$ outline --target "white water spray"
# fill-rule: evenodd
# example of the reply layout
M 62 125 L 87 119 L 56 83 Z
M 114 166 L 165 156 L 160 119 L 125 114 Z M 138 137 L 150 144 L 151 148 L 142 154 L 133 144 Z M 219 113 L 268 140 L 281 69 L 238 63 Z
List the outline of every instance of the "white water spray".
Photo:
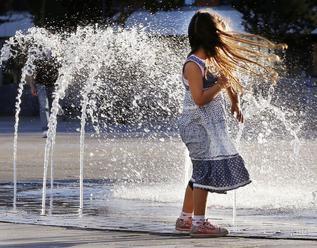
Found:
M 45 214 L 47 170 L 51 163 L 51 198 L 53 194 L 54 172 L 53 162 L 59 101 L 65 97 L 68 87 L 76 87 L 78 94 L 77 99 L 81 99 L 81 115 L 79 172 L 80 190 L 79 208 L 82 209 L 84 204 L 83 183 L 84 176 L 85 128 L 87 121 L 92 120 L 95 124 L 94 129 L 108 130 L 112 126 L 124 128 L 129 125 L 135 125 L 142 126 L 143 122 L 154 129 L 159 121 L 170 125 L 177 115 L 181 106 L 183 87 L 179 80 L 183 59 L 180 55 L 185 56 L 187 51 L 183 48 L 176 52 L 177 47 L 185 47 L 185 43 L 179 42 L 179 46 L 173 45 L 171 50 L 166 44 L 171 41 L 148 36 L 142 32 L 107 29 L 101 29 L 93 27 L 79 28 L 76 33 L 51 35 L 37 29 L 24 36 L 28 39 L 33 40 L 52 51 L 53 56 L 61 62 L 50 119 L 48 136 L 45 147 L 42 198 L 42 214 Z M 236 139 L 245 141 L 246 133 L 250 133 L 252 139 L 265 143 L 266 133 L 262 137 L 256 125 L 274 133 L 271 126 L 274 121 L 279 121 L 281 129 L 294 138 L 292 143 L 294 154 L 298 153 L 299 138 L 296 136 L 301 126 L 292 124 L 283 111 L 271 102 L 271 98 L 252 97 L 245 94 L 244 99 L 245 115 L 247 120 L 251 119 L 256 124 L 249 126 L 246 122 L 246 130 L 240 128 Z M 135 170 L 140 174 L 139 178 L 160 180 L 164 183 L 177 176 L 169 173 L 160 175 L 164 166 L 160 165 L 152 167 L 151 174 L 146 172 L 139 168 Z M 221 205 L 232 208 L 232 222 L 236 222 L 237 195 L 233 195 L 234 199 Z M 187 182 L 190 160 L 185 160 L 178 175 Z M 123 171 L 129 171 L 129 167 L 134 158 L 133 153 L 124 153 Z M 161 196 L 159 190 L 152 192 L 148 185 L 148 196 L 159 201 Z M 102 82 L 97 88 L 91 89 L 93 78 Z M 174 194 L 167 190 L 166 199 L 175 199 Z M 273 117 L 265 124 L 261 118 L 269 115 Z M 239 192 L 239 206 L 243 203 L 243 192 Z M 146 199 L 146 195 L 141 188 L 142 195 L 137 195 L 138 199 Z M 164 140 L 158 149 L 164 150 L 166 145 Z M 280 180 L 272 174 L 272 181 L 276 182 Z M 133 192 L 125 195 L 120 197 L 133 197 Z M 150 133 L 150 129 L 144 127 L 144 133 Z M 113 142 L 111 140 L 103 139 L 101 143 Z M 155 162 L 151 161 L 147 166 L 151 167 Z M 291 174 L 295 174 L 299 170 L 297 167 Z M 133 178 L 125 175 L 118 175 L 124 178 Z M 268 165 L 262 162 L 262 168 Z M 250 171 L 259 170 L 253 167 Z M 127 190 L 134 191 L 127 186 Z M 96 70 L 95 76 L 91 75 Z M 52 208 L 53 201 L 49 204 Z M 43 48 L 37 48 L 40 52 Z M 293 171 L 293 167 L 288 170 Z M 185 173 L 183 178 L 184 166 Z M 150 159 L 146 157 L 142 159 Z

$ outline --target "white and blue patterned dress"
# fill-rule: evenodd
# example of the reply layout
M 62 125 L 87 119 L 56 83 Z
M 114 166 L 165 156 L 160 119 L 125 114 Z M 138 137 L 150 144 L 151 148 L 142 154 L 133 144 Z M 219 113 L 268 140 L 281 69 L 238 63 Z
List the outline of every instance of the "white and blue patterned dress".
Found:
M 185 88 L 184 105 L 182 114 L 178 122 L 179 130 L 182 141 L 184 142 L 189 151 L 189 155 L 192 161 L 193 167 L 193 172 L 191 180 L 194 188 L 200 188 L 205 189 L 211 192 L 224 193 L 229 190 L 232 190 L 250 183 L 249 173 L 245 167 L 244 161 L 235 148 L 229 136 L 227 128 L 224 97 L 222 93 L 219 94 L 210 102 L 199 108 L 194 102 L 188 85 L 188 81 L 183 77 L 183 81 Z M 191 61 L 195 63 L 201 68 L 203 78 L 204 90 L 216 84 L 217 77 L 207 72 L 204 61 L 194 55 L 190 55 L 184 63 Z

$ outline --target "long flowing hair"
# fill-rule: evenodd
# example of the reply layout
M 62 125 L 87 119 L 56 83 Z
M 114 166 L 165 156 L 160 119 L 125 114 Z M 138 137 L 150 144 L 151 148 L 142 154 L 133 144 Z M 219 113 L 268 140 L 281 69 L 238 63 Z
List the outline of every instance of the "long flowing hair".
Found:
M 222 17 L 214 13 L 203 11 L 198 11 L 192 18 L 189 25 L 188 32 L 189 41 L 191 48 L 191 54 L 202 48 L 205 52 L 207 56 L 207 68 L 211 72 L 215 70 L 219 73 L 227 77 L 233 89 L 237 92 L 242 93 L 244 88 L 236 75 L 237 71 L 262 78 L 266 80 L 270 80 L 273 84 L 277 81 L 278 75 L 275 68 L 276 62 L 280 62 L 280 58 L 274 53 L 278 50 L 287 49 L 287 44 L 277 44 L 261 36 L 257 35 L 233 32 L 228 30 L 228 26 Z

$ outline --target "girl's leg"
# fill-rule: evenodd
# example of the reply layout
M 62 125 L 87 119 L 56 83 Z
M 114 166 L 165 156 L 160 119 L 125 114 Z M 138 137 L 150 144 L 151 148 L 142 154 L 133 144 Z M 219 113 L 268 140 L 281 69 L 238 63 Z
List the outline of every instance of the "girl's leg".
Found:
M 206 206 L 208 191 L 202 189 L 194 188 L 193 193 L 194 210 L 193 223 L 194 227 L 196 224 L 196 226 L 200 225 L 205 222 L 205 216 Z
M 183 205 L 182 211 L 184 212 L 182 213 L 192 213 L 194 208 L 193 197 L 193 189 L 188 185 L 186 189 Z
M 186 189 L 183 205 L 182 209 L 183 213 L 193 213 L 194 210 L 194 215 L 203 216 L 205 215 L 206 206 L 208 191 L 201 189 L 197 189 L 199 188 L 194 189 L 188 185 Z
M 190 231 L 192 226 L 192 222 L 193 204 L 193 193 L 192 184 L 190 181 L 186 189 L 183 205 L 182 211 L 179 217 L 176 222 L 176 230 L 181 231 Z
M 202 189 L 196 188 L 194 188 L 193 193 L 194 211 L 194 215 L 205 215 L 206 206 L 208 191 Z
M 194 188 L 193 192 L 194 200 L 194 214 L 192 222 L 191 234 L 190 232 L 191 237 L 195 237 L 199 238 L 204 237 L 220 237 L 225 236 L 228 234 L 228 230 L 224 228 L 218 227 L 212 224 L 206 220 L 205 215 L 207 199 L 208 191 L 201 189 Z

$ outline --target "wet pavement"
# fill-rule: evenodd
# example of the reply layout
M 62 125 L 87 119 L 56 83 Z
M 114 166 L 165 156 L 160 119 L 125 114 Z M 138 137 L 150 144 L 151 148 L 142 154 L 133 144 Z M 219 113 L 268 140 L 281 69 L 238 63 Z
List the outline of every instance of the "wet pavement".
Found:
M 229 248 L 233 247 L 238 248 L 254 247 L 261 248 L 267 247 L 290 248 L 306 247 L 304 248 L 316 247 L 316 241 L 301 240 L 269 239 L 239 238 L 231 237 L 211 239 L 192 239 L 187 236 L 170 236 L 155 234 L 132 232 L 125 232 L 89 230 L 72 229 L 60 227 L 4 223 L 0 223 L 0 248 L 29 248 L 74 247 L 83 248 L 106 247 L 220 247 Z
M 41 138 L 40 133 L 27 133 L 21 133 L 18 139 L 18 152 L 17 169 L 18 180 L 17 211 L 12 210 L 13 195 L 12 182 L 12 134 L 0 134 L 0 161 L 1 165 L 0 182 L 0 221 L 29 224 L 78 228 L 86 230 L 114 230 L 144 233 L 151 236 L 151 240 L 164 235 L 172 236 L 167 242 L 158 241 L 155 245 L 181 245 L 171 240 L 187 237 L 174 231 L 174 222 L 179 213 L 186 180 L 186 154 L 182 145 L 177 137 L 167 138 L 138 138 L 110 137 L 101 141 L 87 134 L 85 156 L 84 207 L 83 215 L 78 214 L 79 198 L 79 136 L 75 133 L 57 135 L 54 164 L 54 188 L 51 195 L 48 181 L 46 216 L 41 216 L 41 202 L 44 146 L 46 140 Z M 229 237 L 236 237 L 308 240 L 317 240 L 317 221 L 315 189 L 313 184 L 293 185 L 281 183 L 276 185 L 263 184 L 256 176 L 258 171 L 251 167 L 251 176 L 255 179 L 252 185 L 237 191 L 237 215 L 233 220 L 232 207 L 233 192 L 229 192 L 227 196 L 211 195 L 209 200 L 208 215 L 213 222 L 227 227 L 231 232 Z M 315 161 L 315 156 L 308 153 L 317 147 L 316 141 L 307 141 L 302 154 L 308 166 Z M 307 175 L 305 181 L 310 181 L 311 171 L 307 168 L 295 171 L 296 175 Z M 272 144 L 272 150 L 282 146 L 283 142 Z M 254 159 L 247 154 L 246 160 Z M 262 149 L 253 146 L 249 149 Z
M 117 195 L 116 182 L 100 180 L 95 181 L 91 180 L 85 181 L 84 210 L 80 215 L 78 210 L 79 198 L 79 182 L 59 180 L 55 182 L 52 197 L 48 188 L 46 216 L 41 216 L 41 195 L 42 185 L 41 181 L 23 182 L 18 184 L 17 210 L 13 212 L 12 205 L 12 184 L 2 183 L 0 187 L 0 221 L 17 223 L 47 225 L 54 226 L 73 227 L 92 230 L 108 230 L 131 231 L 164 235 L 180 236 L 184 234 L 173 231 L 175 219 L 179 213 L 180 202 L 162 202 L 137 199 L 125 199 Z M 317 234 L 316 217 L 313 210 L 261 209 L 248 209 L 238 208 L 235 220 L 232 219 L 232 208 L 218 206 L 209 206 L 208 211 L 212 222 L 227 227 L 230 231 L 230 237 L 248 237 L 284 239 L 284 238 L 317 240 Z

